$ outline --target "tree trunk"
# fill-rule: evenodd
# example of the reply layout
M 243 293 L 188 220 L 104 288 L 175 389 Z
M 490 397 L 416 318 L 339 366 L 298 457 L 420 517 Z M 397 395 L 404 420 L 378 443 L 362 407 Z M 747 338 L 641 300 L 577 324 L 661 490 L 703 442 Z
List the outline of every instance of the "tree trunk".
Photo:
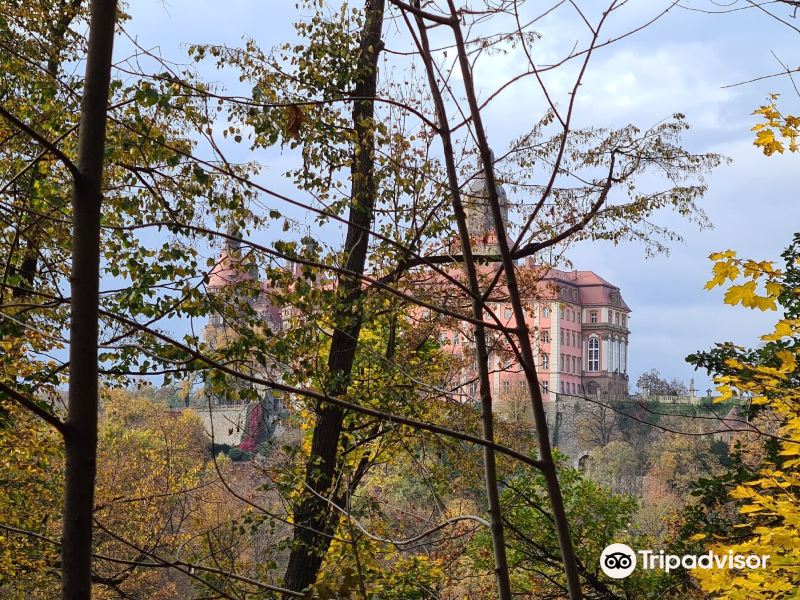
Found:
M 66 456 L 63 525 L 62 599 L 67 600 L 89 599 L 91 590 L 92 521 L 96 467 L 98 392 L 98 344 L 101 187 L 105 146 L 105 133 L 113 43 L 116 18 L 116 0 L 92 0 L 87 59 L 79 132 L 77 174 L 74 179 L 72 194 L 73 221 L 68 411 L 65 436 Z
M 364 273 L 369 237 L 366 232 L 373 225 L 375 199 L 374 168 L 375 143 L 373 130 L 374 102 L 369 99 L 375 96 L 377 84 L 377 62 L 382 44 L 381 39 L 385 0 L 366 0 L 364 28 L 361 35 L 358 77 L 353 96 L 368 99 L 354 102 L 352 118 L 356 141 L 351 169 L 351 198 L 349 208 L 349 220 L 344 249 L 346 257 L 345 269 L 357 276 L 340 275 L 338 279 L 338 304 L 333 315 L 335 326 L 329 351 L 328 368 L 330 388 L 325 391 L 332 397 L 341 397 L 347 392 L 363 319 L 361 282 L 358 276 Z M 315 492 L 304 489 L 294 513 L 295 530 L 293 544 L 284 579 L 284 588 L 298 592 L 315 582 L 338 519 L 330 515 L 331 507 L 323 498 L 329 495 L 338 461 L 339 443 L 344 414 L 341 408 L 325 404 L 318 407 L 309 460 L 306 466 L 305 484 Z
M 468 230 L 466 216 L 461 198 L 453 148 L 444 101 L 436 82 L 425 23 L 421 16 L 417 15 L 416 21 L 420 34 L 421 54 L 426 70 L 439 124 L 452 203 L 461 242 L 463 263 L 467 272 L 469 288 L 472 294 L 472 315 L 476 323 L 474 327 L 475 343 L 480 385 L 482 428 L 483 439 L 494 442 L 493 421 L 493 412 L 489 371 L 487 338 L 483 321 L 484 304 L 481 300 L 481 290 L 471 246 L 470 234 Z M 484 474 L 491 529 L 496 580 L 499 600 L 508 600 L 512 598 L 503 524 L 499 496 L 495 450 L 484 446 Z

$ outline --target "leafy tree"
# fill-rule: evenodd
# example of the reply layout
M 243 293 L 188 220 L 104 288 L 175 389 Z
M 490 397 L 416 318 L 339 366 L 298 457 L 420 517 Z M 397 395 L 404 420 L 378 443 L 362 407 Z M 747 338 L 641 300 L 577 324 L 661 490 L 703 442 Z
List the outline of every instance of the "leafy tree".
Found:
M 609 543 L 627 543 L 633 547 L 647 547 L 647 541 L 630 533 L 629 526 L 638 506 L 634 496 L 613 493 L 607 488 L 587 478 L 576 469 L 560 466 L 559 479 L 564 493 L 565 505 L 574 536 L 582 542 L 575 547 L 585 598 L 616 598 L 649 597 L 648 593 L 658 589 L 657 574 L 638 571 L 625 580 L 612 580 L 601 574 L 599 557 L 602 551 Z M 553 522 L 543 508 L 546 504 L 546 489 L 542 476 L 517 475 L 506 480 L 501 497 L 508 534 L 509 558 L 515 593 L 523 597 L 536 598 L 558 598 L 567 597 L 563 574 L 559 568 L 558 547 Z M 480 532 L 471 544 L 470 554 L 478 565 L 485 565 L 488 558 L 488 538 L 485 532 Z
M 781 424 L 776 436 L 764 442 L 773 448 L 764 455 L 762 462 L 754 469 L 736 461 L 727 477 L 704 485 L 735 505 L 735 513 L 728 516 L 734 527 L 722 531 L 718 528 L 696 534 L 695 538 L 720 553 L 732 552 L 770 556 L 765 570 L 757 572 L 729 570 L 710 570 L 695 573 L 701 588 L 719 598 L 786 598 L 792 595 L 800 582 L 798 563 L 800 540 L 798 536 L 800 480 L 795 476 L 800 462 L 800 421 L 798 387 L 800 375 L 797 358 L 800 346 L 800 233 L 783 254 L 785 268 L 778 268 L 772 262 L 740 259 L 732 250 L 713 254 L 714 276 L 707 287 L 726 286 L 725 303 L 754 309 L 784 312 L 771 332 L 761 337 L 765 342 L 762 347 L 750 350 L 729 344 L 717 344 L 715 349 L 693 355 L 689 360 L 712 371 L 723 400 L 744 395 L 748 398 L 755 412 L 769 411 L 779 417 Z
M 648 390 L 650 395 L 658 396 L 659 395 L 687 395 L 688 391 L 685 384 L 677 378 L 670 380 L 663 378 L 657 369 L 654 368 L 648 372 L 642 373 L 637 380 L 636 384 L 640 392 Z
M 148 370 L 152 362 L 174 366 L 174 357 L 165 356 L 162 346 L 139 336 L 137 317 L 145 316 L 151 324 L 178 310 L 185 315 L 205 312 L 193 277 L 202 279 L 195 248 L 168 243 L 154 251 L 134 233 L 140 228 L 167 221 L 179 228 L 195 220 L 195 197 L 218 187 L 196 161 L 184 160 L 192 144 L 185 139 L 187 121 L 203 121 L 198 105 L 173 81 L 153 85 L 142 77 L 126 87 L 120 79 L 111 80 L 111 50 L 116 24 L 126 16 L 117 12 L 116 2 L 95 1 L 88 12 L 81 2 L 4 2 L 0 30 L 4 47 L 1 60 L 12 76 L 4 79 L 0 153 L 3 169 L 4 216 L 2 222 L 3 263 L 1 340 L 19 340 L 15 360 L 4 373 L 3 392 L 61 432 L 65 446 L 63 584 L 65 597 L 88 597 L 91 581 L 91 540 L 98 411 L 97 392 L 101 372 L 122 377 Z M 100 273 L 131 282 L 125 289 L 99 290 Z M 61 411 L 57 387 L 69 381 L 67 411 Z M 70 360 L 59 365 L 49 356 L 69 345 Z M 74 65 L 85 58 L 85 74 L 74 75 Z M 71 204 L 63 190 L 73 189 Z M 103 335 L 104 353 L 97 353 Z M 229 204 L 221 201 L 214 212 Z M 81 32 L 89 27 L 89 39 Z

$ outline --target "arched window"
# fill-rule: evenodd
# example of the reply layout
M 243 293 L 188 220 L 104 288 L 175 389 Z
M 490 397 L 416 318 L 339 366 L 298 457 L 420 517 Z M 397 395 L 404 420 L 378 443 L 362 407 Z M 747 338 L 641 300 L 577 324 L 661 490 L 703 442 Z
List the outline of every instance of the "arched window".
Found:
M 595 372 L 599 371 L 600 357 L 600 343 L 598 337 L 591 337 L 588 342 L 588 372 Z

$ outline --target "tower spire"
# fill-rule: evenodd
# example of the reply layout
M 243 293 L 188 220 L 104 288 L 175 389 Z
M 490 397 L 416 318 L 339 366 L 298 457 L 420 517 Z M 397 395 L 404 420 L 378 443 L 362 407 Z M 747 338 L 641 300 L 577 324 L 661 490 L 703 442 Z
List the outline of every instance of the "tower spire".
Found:
M 488 252 L 496 251 L 497 247 L 496 231 L 489 204 L 489 195 L 483 162 L 479 157 L 478 162 L 478 171 L 472 179 L 463 194 L 463 201 L 467 219 L 467 226 L 476 249 Z M 502 185 L 498 181 L 497 191 L 502 217 L 507 231 L 508 229 L 508 213 L 509 207 L 507 195 Z M 492 164 L 490 168 L 494 168 L 495 158 L 494 152 L 490 148 L 490 153 Z

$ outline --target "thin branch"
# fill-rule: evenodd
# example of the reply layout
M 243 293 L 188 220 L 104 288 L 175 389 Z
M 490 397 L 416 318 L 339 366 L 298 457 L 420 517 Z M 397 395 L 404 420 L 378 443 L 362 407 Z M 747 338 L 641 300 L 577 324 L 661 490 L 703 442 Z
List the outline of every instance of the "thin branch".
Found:
M 75 179 L 80 179 L 80 172 L 74 162 L 53 143 L 33 128 L 19 119 L 5 108 L 0 105 L 0 116 L 2 116 L 16 127 L 24 132 L 45 148 L 63 163 Z
M 20 393 L 4 383 L 0 381 L 0 390 L 18 403 L 26 409 L 50 425 L 55 429 L 64 437 L 68 428 L 67 424 L 62 421 L 54 415 L 46 411 L 31 398 Z

